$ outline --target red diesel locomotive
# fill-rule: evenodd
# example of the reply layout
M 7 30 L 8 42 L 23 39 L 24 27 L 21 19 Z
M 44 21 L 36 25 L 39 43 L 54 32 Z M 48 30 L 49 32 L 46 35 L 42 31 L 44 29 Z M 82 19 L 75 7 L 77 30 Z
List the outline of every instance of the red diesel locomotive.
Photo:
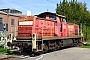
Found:
M 25 16 L 20 18 L 18 24 L 18 37 L 17 35 L 16 40 L 13 40 L 11 44 L 14 46 L 16 46 L 20 48 L 20 50 L 24 51 L 25 52 L 37 52 L 41 51 L 46 52 L 50 50 L 55 50 L 59 49 L 63 47 L 74 46 L 80 45 L 82 42 L 82 36 L 78 33 L 80 33 L 79 30 L 79 25 L 70 23 L 67 23 L 65 18 L 67 17 L 60 15 L 59 15 L 55 13 L 48 12 L 44 12 L 38 15 L 32 16 Z

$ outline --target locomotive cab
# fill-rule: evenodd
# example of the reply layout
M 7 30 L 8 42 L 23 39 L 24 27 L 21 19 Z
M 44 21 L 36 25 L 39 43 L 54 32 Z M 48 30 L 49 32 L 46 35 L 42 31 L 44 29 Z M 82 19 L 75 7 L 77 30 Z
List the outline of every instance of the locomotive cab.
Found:
M 48 12 L 44 12 L 38 15 L 35 16 L 42 18 L 43 18 L 51 20 L 55 21 L 54 22 L 55 33 L 54 36 L 59 36 L 57 37 L 63 36 L 67 36 L 67 31 L 66 27 L 67 25 L 66 21 L 66 17 L 61 15 L 59 15 L 55 13 Z M 44 17 L 42 17 L 42 16 L 43 16 Z

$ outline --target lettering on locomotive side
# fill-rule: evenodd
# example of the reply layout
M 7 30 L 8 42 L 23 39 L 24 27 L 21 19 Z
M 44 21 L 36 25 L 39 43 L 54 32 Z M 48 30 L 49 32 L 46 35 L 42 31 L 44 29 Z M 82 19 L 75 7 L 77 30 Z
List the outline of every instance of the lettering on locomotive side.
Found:
M 33 25 L 33 21 L 22 21 L 24 22 L 19 22 L 19 25 Z

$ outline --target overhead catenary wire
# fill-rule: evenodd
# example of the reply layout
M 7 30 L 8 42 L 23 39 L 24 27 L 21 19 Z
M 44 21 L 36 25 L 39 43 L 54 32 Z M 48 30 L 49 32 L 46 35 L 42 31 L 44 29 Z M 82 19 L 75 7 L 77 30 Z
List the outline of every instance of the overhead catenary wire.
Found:
M 57 3 L 54 2 L 50 0 L 47 0 L 47 1 L 56 5 Z M 47 13 L 49 11 L 47 8 Z
M 50 0 L 46 0 L 54 4 L 56 4 L 56 3 Z

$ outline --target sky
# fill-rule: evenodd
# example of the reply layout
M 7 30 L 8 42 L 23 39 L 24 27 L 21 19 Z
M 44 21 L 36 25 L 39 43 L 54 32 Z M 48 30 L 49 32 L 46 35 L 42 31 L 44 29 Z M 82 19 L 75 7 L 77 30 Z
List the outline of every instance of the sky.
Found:
M 60 0 L 0 0 L 0 9 L 5 8 L 12 8 L 17 9 L 21 11 L 22 11 L 23 14 L 26 14 L 28 9 L 29 10 L 30 10 L 32 14 L 33 15 L 38 14 L 44 12 L 48 11 L 47 10 L 51 12 L 54 12 L 55 14 L 56 4 L 60 2 Z M 77 0 L 80 2 L 86 2 L 87 3 L 87 7 L 90 12 L 90 0 Z

